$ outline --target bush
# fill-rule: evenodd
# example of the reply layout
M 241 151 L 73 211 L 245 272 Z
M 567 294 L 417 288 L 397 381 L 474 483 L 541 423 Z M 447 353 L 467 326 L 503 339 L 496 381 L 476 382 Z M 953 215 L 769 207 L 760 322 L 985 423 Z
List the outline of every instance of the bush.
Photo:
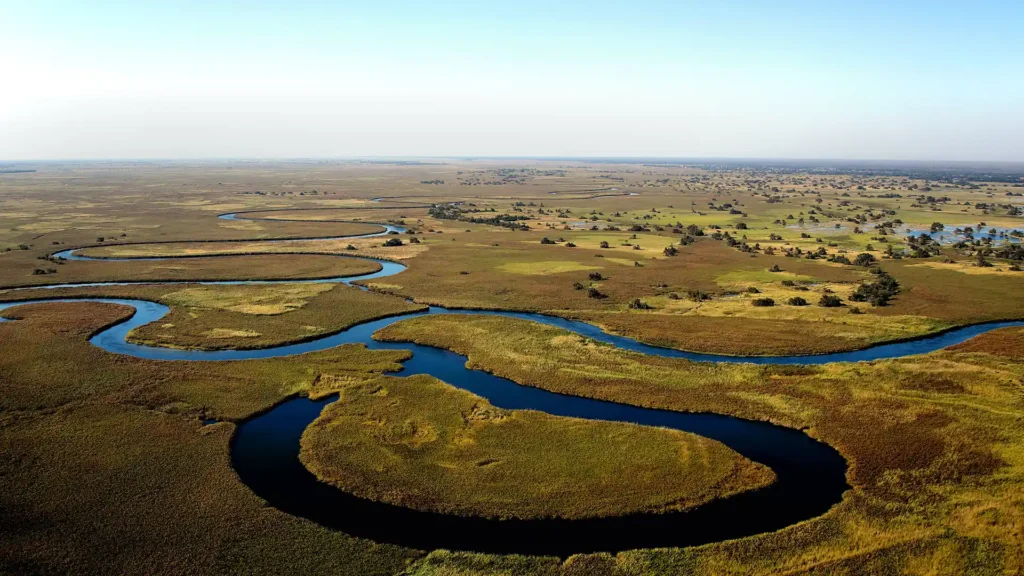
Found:
M 603 279 L 602 273 L 598 272 L 592 272 L 588 275 L 591 281 L 599 281 Z
M 594 287 L 587 288 L 587 293 L 588 297 L 596 299 L 606 298 L 606 295 L 602 293 Z
M 899 290 L 899 285 L 897 281 L 886 273 L 880 270 L 877 275 L 878 279 L 873 282 L 860 284 L 857 289 L 850 297 L 851 300 L 858 302 L 869 302 L 874 306 L 885 306 L 891 298 L 897 294 Z
M 748 293 L 757 294 L 761 292 L 758 288 L 751 286 L 746 289 L 747 294 Z
M 687 291 L 687 295 L 688 299 L 695 302 L 699 302 L 712 299 L 710 295 L 700 290 L 692 289 Z
M 547 245 L 556 244 L 556 242 L 546 237 L 543 237 L 540 242 L 542 244 Z
M 869 253 L 859 253 L 853 261 L 853 264 L 859 266 L 869 266 L 875 263 L 876 261 L 875 257 Z
M 670 245 L 665 248 L 664 251 L 665 256 L 674 256 L 676 255 L 678 251 L 675 247 Z
M 807 300 L 801 297 L 790 297 L 787 303 L 792 306 L 807 306 L 808 304 Z
M 418 244 L 422 242 L 417 238 L 417 237 L 413 237 L 408 241 L 412 244 Z
M 837 296 L 830 294 L 823 294 L 820 299 L 818 305 L 824 307 L 840 307 L 842 303 L 841 299 Z
M 391 238 L 384 242 L 383 246 L 388 247 L 394 247 L 401 246 L 405 243 L 399 238 L 395 237 L 396 238 Z
M 767 270 L 770 272 L 780 272 L 783 270 L 776 264 Z
M 770 307 L 775 305 L 775 301 L 771 298 L 765 297 L 763 298 L 759 298 L 752 300 L 752 305 L 756 307 Z
M 565 247 L 576 247 L 576 245 L 572 242 L 567 242 L 566 244 L 565 242 Z
M 609 248 L 609 243 L 606 241 L 601 241 L 600 244 L 600 248 L 605 249 Z
M 576 290 L 583 290 L 585 286 L 580 282 L 579 283 L 578 281 L 573 283 L 573 288 Z
M 637 309 L 642 310 L 651 309 L 651 306 L 647 304 L 638 298 L 634 298 L 628 305 L 628 309 Z

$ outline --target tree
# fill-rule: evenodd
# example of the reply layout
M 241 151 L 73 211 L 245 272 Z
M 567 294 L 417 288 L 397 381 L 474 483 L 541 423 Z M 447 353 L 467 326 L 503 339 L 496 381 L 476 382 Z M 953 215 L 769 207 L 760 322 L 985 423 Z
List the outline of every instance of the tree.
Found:
M 628 308 L 642 310 L 651 309 L 651 306 L 647 304 L 638 298 L 634 298 L 628 305 Z
M 853 261 L 853 264 L 859 266 L 870 266 L 876 262 L 876 258 L 872 254 L 865 252 L 857 255 Z
M 838 307 L 842 305 L 842 301 L 839 297 L 832 294 L 823 294 L 820 299 L 818 304 L 820 306 L 829 308 L 834 307 Z
M 897 294 L 899 290 L 899 285 L 896 280 L 883 271 L 878 270 L 877 274 L 877 278 L 874 282 L 866 283 L 862 283 L 850 297 L 851 301 L 862 302 L 869 302 L 874 306 L 885 306 L 891 298 Z

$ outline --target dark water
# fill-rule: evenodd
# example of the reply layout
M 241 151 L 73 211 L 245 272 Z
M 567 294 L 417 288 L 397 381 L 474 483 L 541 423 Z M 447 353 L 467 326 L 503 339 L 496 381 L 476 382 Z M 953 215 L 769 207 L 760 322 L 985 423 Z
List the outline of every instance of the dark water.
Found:
M 494 520 L 429 513 L 365 500 L 321 483 L 298 461 L 300 435 L 332 399 L 314 401 L 297 397 L 240 424 L 232 443 L 231 461 L 241 480 L 274 508 L 360 537 L 422 549 L 442 548 L 483 552 L 567 555 L 574 553 L 702 544 L 771 531 L 820 515 L 839 501 L 846 489 L 846 462 L 834 449 L 792 429 L 715 414 L 690 414 L 643 408 L 552 393 L 464 367 L 466 358 L 448 351 L 414 344 L 376 342 L 371 335 L 382 327 L 414 316 L 455 313 L 511 316 L 560 327 L 629 351 L 698 361 L 803 364 L 872 360 L 931 352 L 999 327 L 1022 326 L 1024 322 L 997 322 L 965 327 L 922 339 L 877 346 L 858 351 L 810 356 L 768 357 L 740 357 L 693 353 L 646 345 L 629 338 L 607 334 L 590 324 L 530 313 L 466 311 L 432 307 L 427 311 L 373 321 L 313 341 L 257 350 L 196 351 L 151 347 L 128 343 L 125 339 L 130 329 L 161 319 L 168 311 L 168 307 L 141 299 L 84 298 L 0 303 L 0 310 L 43 301 L 92 301 L 124 304 L 137 310 L 130 319 L 97 333 L 89 342 L 110 352 L 157 360 L 237 360 L 289 356 L 331 348 L 346 343 L 364 343 L 368 348 L 413 350 L 413 357 L 404 363 L 402 375 L 427 374 L 483 397 L 500 408 L 537 410 L 556 415 L 666 427 L 716 439 L 747 458 L 771 467 L 778 480 L 766 488 L 718 500 L 685 512 L 631 515 L 597 519 Z M 381 271 L 358 277 L 314 280 L 310 282 L 350 282 L 398 274 L 405 266 L 380 260 Z M 60 254 L 70 259 L 88 259 L 69 251 Z M 257 284 L 261 281 L 224 282 L 204 284 Z M 74 286 L 101 286 L 121 283 L 89 283 Z

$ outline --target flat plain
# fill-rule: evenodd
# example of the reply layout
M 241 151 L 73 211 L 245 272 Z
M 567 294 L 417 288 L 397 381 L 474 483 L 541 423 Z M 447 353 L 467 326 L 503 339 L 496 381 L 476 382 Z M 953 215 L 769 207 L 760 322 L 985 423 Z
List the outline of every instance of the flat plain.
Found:
M 436 512 L 494 518 L 581 518 L 685 509 L 770 484 L 772 472 L 717 442 L 676 431 L 502 409 L 438 379 L 400 373 L 409 353 L 350 344 L 297 356 L 227 362 L 165 362 L 107 353 L 87 339 L 132 313 L 122 305 L 81 302 L 27 304 L 0 311 L 0 391 L 0 571 L 14 573 L 132 573 L 537 574 L 1020 573 L 1024 562 L 1024 327 L 1006 327 L 928 354 L 867 362 L 839 362 L 808 366 L 705 362 L 640 354 L 597 342 L 564 329 L 510 316 L 442 314 L 399 320 L 373 335 L 380 342 L 414 342 L 466 355 L 470 367 L 551 392 L 664 410 L 720 414 L 797 429 L 836 449 L 847 462 L 849 491 L 826 513 L 776 531 L 694 547 L 645 549 L 555 557 L 413 549 L 352 536 L 279 511 L 252 493 L 233 471 L 230 456 L 236 426 L 296 396 L 341 395 L 303 434 L 301 460 L 320 480 L 367 499 Z M 194 350 L 259 349 L 312 340 L 373 320 L 442 306 L 455 309 L 527 312 L 587 323 L 650 345 L 734 357 L 823 354 L 924 337 L 980 322 L 1024 319 L 1024 182 L 942 172 L 810 169 L 539 160 L 441 160 L 425 162 L 44 163 L 33 172 L 0 174 L 0 302 L 89 297 L 141 299 L 167 305 L 169 314 L 128 334 L 129 343 Z M 379 271 L 382 261 L 406 266 L 396 274 L 341 284 L 340 279 Z M 402 233 L 368 237 L 386 224 L 403 228 Z M 276 280 L 252 284 L 199 284 L 226 280 Z M 92 261 L 55 257 L 71 248 Z M 118 285 L 54 287 L 103 281 Z

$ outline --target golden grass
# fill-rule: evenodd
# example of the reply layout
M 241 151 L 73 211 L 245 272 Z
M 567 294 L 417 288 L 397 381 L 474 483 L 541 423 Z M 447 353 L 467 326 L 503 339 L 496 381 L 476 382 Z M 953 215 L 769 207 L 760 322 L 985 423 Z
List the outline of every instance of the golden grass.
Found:
M 299 309 L 308 303 L 313 297 L 333 289 L 335 285 L 323 283 L 287 284 L 268 285 L 202 286 L 191 287 L 165 294 L 162 300 L 172 305 L 209 310 L 222 310 L 254 315 L 270 315 L 281 314 Z
M 468 356 L 470 365 L 526 384 L 560 392 L 667 409 L 720 412 L 802 428 L 839 449 L 852 464 L 848 478 L 854 488 L 838 506 L 824 516 L 777 532 L 693 549 L 625 552 L 609 559 L 600 573 L 675 573 L 684 568 L 700 575 L 727 572 L 770 574 L 811 569 L 854 572 L 901 571 L 906 565 L 930 566 L 940 557 L 953 571 L 1012 572 L 1024 567 L 1020 536 L 1024 533 L 1024 491 L 1023 410 L 1020 405 L 1024 366 L 989 353 L 1007 349 L 1024 331 L 1012 328 L 983 336 L 978 347 L 883 362 L 800 367 L 704 364 L 644 356 L 596 344 L 560 330 L 525 321 L 491 317 L 432 316 L 406 320 L 379 331 L 377 337 L 388 340 L 408 340 L 451 349 Z M 444 557 L 441 569 L 487 574 L 494 570 L 490 556 L 456 554 Z M 500 571 L 528 573 L 535 559 L 516 559 Z M 424 560 L 421 573 L 429 574 L 436 557 Z M 567 571 L 569 563 L 554 568 Z
M 514 274 L 529 275 L 543 275 L 582 271 L 599 270 L 600 266 L 587 266 L 575 261 L 544 261 L 540 262 L 526 262 L 510 263 L 504 264 L 498 267 L 500 270 Z
M 328 407 L 303 435 L 301 459 L 320 479 L 363 497 L 424 510 L 493 518 L 596 517 L 647 511 L 657 512 L 686 509 L 714 499 L 768 484 L 774 476 L 768 469 L 743 458 L 715 441 L 675 431 L 628 424 L 562 418 L 532 411 L 508 411 L 494 408 L 486 400 L 423 375 L 406 378 L 387 378 L 352 383 L 342 388 L 340 399 Z
M 141 244 L 83 249 L 82 254 L 95 257 L 141 258 L 152 257 L 194 256 L 216 256 L 254 254 L 299 253 L 318 254 L 337 254 L 351 256 L 364 256 L 394 260 L 405 260 L 415 257 L 428 249 L 430 242 L 436 242 L 436 239 L 422 240 L 420 244 L 406 243 L 402 246 L 392 247 L 382 247 L 383 242 L 389 237 L 373 237 L 330 240 L 294 240 L 267 242 L 263 241 L 242 241 L 226 243 L 191 243 L 187 242 L 166 244 Z M 353 246 L 357 250 L 347 250 L 348 246 Z

